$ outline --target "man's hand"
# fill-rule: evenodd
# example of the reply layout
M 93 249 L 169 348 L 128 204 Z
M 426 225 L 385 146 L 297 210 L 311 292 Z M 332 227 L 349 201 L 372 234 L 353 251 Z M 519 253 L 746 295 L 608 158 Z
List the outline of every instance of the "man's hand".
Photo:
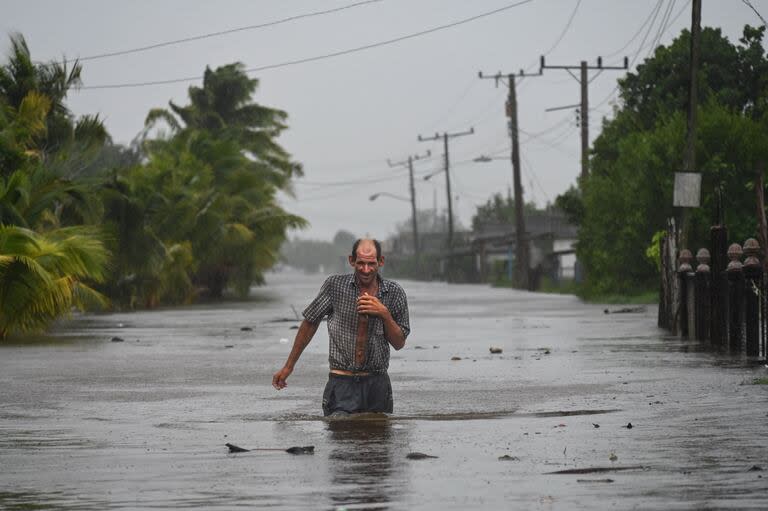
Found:
M 390 314 L 386 306 L 379 301 L 376 297 L 365 293 L 357 299 L 357 312 L 360 314 L 366 314 L 383 318 Z
M 287 386 L 286 378 L 292 373 L 293 369 L 288 367 L 289 366 L 285 366 L 275 373 L 273 377 L 272 384 L 275 389 L 281 390 Z

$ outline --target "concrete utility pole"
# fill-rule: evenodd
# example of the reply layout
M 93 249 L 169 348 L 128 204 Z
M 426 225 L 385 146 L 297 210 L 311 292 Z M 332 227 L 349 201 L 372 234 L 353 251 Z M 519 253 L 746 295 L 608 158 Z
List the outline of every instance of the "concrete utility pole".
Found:
M 521 289 L 527 289 L 530 282 L 530 250 L 525 227 L 523 189 L 521 182 L 521 177 L 518 124 L 516 89 L 516 78 L 532 77 L 541 75 L 541 69 L 538 74 L 526 75 L 522 69 L 518 75 L 511 73 L 506 75 L 509 89 L 506 107 L 506 114 L 509 119 L 509 131 L 511 139 L 511 159 L 513 171 L 513 179 L 515 210 L 515 261 L 512 278 L 514 286 Z M 477 76 L 481 79 L 494 79 L 497 85 L 504 75 L 498 73 L 492 76 L 484 75 L 480 71 Z
M 697 79 L 699 66 L 700 54 L 701 20 L 701 0 L 692 0 L 692 16 L 690 50 L 689 85 L 689 96 L 685 152 L 683 158 L 683 172 L 696 172 L 695 145 L 697 126 L 698 83 Z M 689 215 L 687 208 L 683 208 L 681 222 L 680 249 L 688 248 Z
M 417 218 L 417 212 L 415 194 L 414 178 L 413 161 L 429 157 L 432 153 L 428 151 L 423 155 L 412 155 L 408 156 L 407 160 L 399 162 L 391 162 L 388 158 L 387 162 L 390 167 L 403 166 L 407 165 L 409 172 L 409 184 L 411 204 L 412 214 L 412 228 L 415 258 L 418 266 L 420 259 L 420 249 Z
M 540 74 L 545 69 L 562 69 L 567 71 L 574 79 L 580 83 L 581 91 L 580 117 L 581 137 L 581 180 L 585 180 L 589 173 L 589 115 L 588 92 L 588 84 L 592 81 L 588 79 L 588 70 L 592 69 L 601 71 L 608 70 L 628 70 L 628 57 L 624 57 L 624 66 L 602 66 L 602 57 L 598 57 L 596 66 L 588 66 L 587 61 L 581 61 L 579 66 L 571 66 L 561 65 L 557 66 L 545 65 L 545 58 L 542 54 L 540 58 Z M 580 69 L 580 77 L 577 78 L 570 70 Z
M 474 127 L 467 131 L 451 133 L 445 132 L 441 135 L 437 133 L 431 137 L 422 137 L 422 135 L 418 135 L 418 141 L 423 142 L 440 140 L 442 137 L 444 144 L 444 162 L 446 181 L 448 212 L 448 237 L 447 242 L 449 254 L 448 275 L 450 281 L 453 255 L 453 237 L 454 233 L 453 220 L 452 198 L 450 180 L 449 138 L 454 138 L 474 134 Z

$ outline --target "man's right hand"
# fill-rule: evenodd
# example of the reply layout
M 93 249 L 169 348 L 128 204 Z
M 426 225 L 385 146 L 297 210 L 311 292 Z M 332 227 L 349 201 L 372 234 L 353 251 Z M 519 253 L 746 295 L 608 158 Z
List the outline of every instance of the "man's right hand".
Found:
M 275 373 L 273 377 L 272 384 L 275 389 L 281 390 L 287 386 L 287 382 L 286 381 L 288 377 L 292 373 L 292 369 L 286 366 Z

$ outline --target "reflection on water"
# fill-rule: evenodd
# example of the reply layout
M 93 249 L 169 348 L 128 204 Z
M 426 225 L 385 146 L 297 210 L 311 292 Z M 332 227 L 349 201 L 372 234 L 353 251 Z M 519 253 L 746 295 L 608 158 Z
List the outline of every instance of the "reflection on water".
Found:
M 327 427 L 330 434 L 330 442 L 329 468 L 331 479 L 330 503 L 333 509 L 344 507 L 359 509 L 388 509 L 403 492 L 407 479 L 404 474 L 403 460 L 406 454 L 407 434 L 404 428 L 395 429 L 393 423 L 385 416 L 374 420 L 360 420 L 350 419 L 329 421 Z

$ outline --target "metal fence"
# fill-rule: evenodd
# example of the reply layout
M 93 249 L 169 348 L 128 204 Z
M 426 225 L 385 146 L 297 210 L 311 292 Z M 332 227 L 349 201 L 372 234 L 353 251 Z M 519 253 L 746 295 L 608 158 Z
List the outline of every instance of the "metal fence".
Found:
M 712 227 L 712 252 L 706 248 L 698 249 L 695 264 L 690 250 L 681 250 L 676 261 L 671 259 L 668 247 L 662 250 L 663 267 L 676 267 L 676 272 L 662 272 L 662 293 L 667 292 L 667 298 L 660 301 L 660 305 L 659 324 L 684 337 L 705 342 L 714 349 L 744 354 L 749 357 L 766 357 L 768 346 L 768 279 L 763 264 L 759 258 L 760 250 L 758 242 L 750 237 L 743 246 L 735 243 L 725 249 L 727 232 L 723 226 Z

